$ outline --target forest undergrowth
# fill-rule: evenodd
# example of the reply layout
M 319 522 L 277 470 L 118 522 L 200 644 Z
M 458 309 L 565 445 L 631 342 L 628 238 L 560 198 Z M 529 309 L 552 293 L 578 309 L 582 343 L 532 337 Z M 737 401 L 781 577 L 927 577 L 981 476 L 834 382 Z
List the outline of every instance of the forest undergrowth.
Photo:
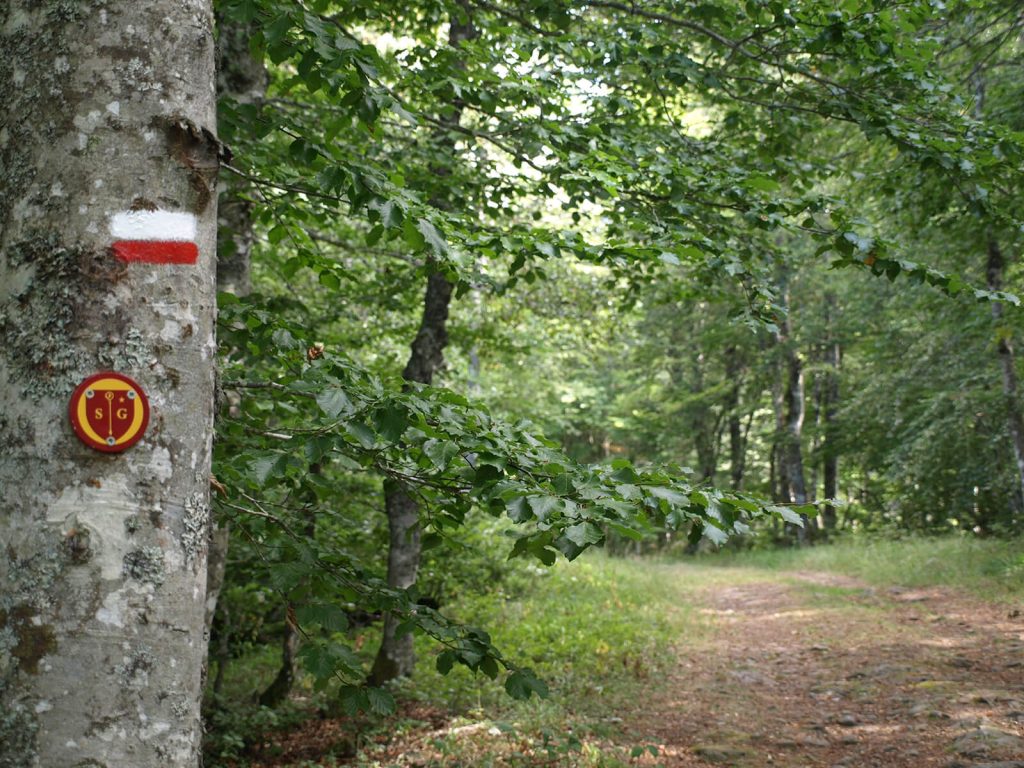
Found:
M 314 693 L 304 681 L 285 709 L 240 717 L 241 703 L 268 682 L 275 660 L 261 657 L 244 658 L 232 668 L 228 689 L 238 706 L 230 710 L 248 732 L 235 756 L 212 764 L 268 766 L 417 766 L 830 765 L 982 765 L 972 758 L 1024 758 L 1024 692 L 1018 669 L 1024 646 L 1024 543 L 991 540 L 913 539 L 821 546 L 806 550 L 727 552 L 690 557 L 616 558 L 598 555 L 548 569 L 522 566 L 487 594 L 467 591 L 445 610 L 457 619 L 492 629 L 496 645 L 537 671 L 552 690 L 549 699 L 515 702 L 494 682 L 459 669 L 443 678 L 432 667 L 437 650 L 421 642 L 416 677 L 393 688 L 399 703 L 397 715 L 385 718 L 338 716 L 327 695 Z M 374 647 L 371 630 L 355 638 L 356 647 Z

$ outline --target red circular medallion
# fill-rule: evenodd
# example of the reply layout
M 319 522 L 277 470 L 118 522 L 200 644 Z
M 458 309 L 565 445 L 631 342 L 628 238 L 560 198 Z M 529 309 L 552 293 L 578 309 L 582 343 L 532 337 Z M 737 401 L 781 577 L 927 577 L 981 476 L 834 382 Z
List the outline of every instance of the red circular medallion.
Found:
M 149 403 L 140 385 L 125 375 L 114 372 L 101 372 L 88 377 L 77 386 L 68 405 L 70 420 L 76 434 L 88 446 L 99 451 L 111 453 L 120 452 L 130 447 L 140 440 L 148 426 L 149 416 Z

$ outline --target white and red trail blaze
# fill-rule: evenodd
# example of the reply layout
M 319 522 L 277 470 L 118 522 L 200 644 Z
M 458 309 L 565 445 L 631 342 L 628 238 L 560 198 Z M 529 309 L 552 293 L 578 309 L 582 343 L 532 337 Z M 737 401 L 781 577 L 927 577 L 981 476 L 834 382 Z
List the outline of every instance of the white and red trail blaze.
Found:
M 195 264 L 198 257 L 198 248 L 196 244 L 197 226 L 196 216 L 189 213 L 158 210 L 152 211 L 141 210 L 118 213 L 111 216 L 109 228 L 114 240 L 112 247 L 115 255 L 122 261 L 161 264 Z

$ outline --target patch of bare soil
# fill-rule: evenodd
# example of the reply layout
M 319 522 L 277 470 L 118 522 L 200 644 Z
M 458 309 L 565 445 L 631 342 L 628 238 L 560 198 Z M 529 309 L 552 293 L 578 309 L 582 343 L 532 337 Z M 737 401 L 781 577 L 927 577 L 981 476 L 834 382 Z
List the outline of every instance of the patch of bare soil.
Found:
M 679 663 L 641 710 L 626 717 L 632 732 L 662 744 L 658 762 L 667 766 L 841 766 L 845 768 L 891 768 L 933 766 L 955 768 L 1024 768 L 1024 619 L 1014 611 L 977 601 L 947 589 L 871 589 L 849 578 L 819 573 L 796 573 L 776 582 L 760 582 L 710 591 L 702 596 L 703 609 L 717 626 L 716 641 L 708 647 L 679 651 Z

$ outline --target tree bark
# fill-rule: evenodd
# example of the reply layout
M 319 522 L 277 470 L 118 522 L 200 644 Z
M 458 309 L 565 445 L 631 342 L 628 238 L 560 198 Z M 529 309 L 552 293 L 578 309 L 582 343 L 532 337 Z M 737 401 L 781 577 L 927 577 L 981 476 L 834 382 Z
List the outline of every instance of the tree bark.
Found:
M 726 401 L 729 435 L 731 486 L 733 490 L 741 490 L 745 466 L 745 442 L 740 411 L 740 398 L 743 373 L 743 362 L 736 347 L 730 345 L 725 351 L 725 367 L 727 379 L 730 383 Z
M 1018 483 L 1016 505 L 1017 510 L 1024 508 L 1024 423 L 1019 402 L 1017 378 L 1013 349 L 1009 337 L 1000 326 L 1003 318 L 1003 307 L 1001 302 L 993 301 L 991 305 L 991 311 L 997 334 L 997 349 L 1002 375 L 1004 401 L 1006 410 L 1007 426 L 1010 436 L 1016 465 Z M 999 243 L 993 234 L 989 233 L 987 237 L 987 255 L 986 275 L 989 289 L 995 291 L 1002 290 L 1005 261 Z
M 698 351 L 694 364 L 690 390 L 694 403 L 691 418 L 691 427 L 701 479 L 713 484 L 717 468 L 718 446 L 718 431 L 713 412 L 704 398 L 705 392 L 704 369 L 705 357 L 703 352 Z
M 301 643 L 301 635 L 292 605 L 288 602 L 285 606 L 284 632 L 282 642 L 282 661 L 278 673 L 270 685 L 260 694 L 259 703 L 263 706 L 274 707 L 286 700 L 290 694 L 296 677 L 297 654 Z M 312 542 L 315 538 L 317 521 L 315 509 L 316 499 L 314 492 L 309 491 L 308 505 L 304 512 L 305 520 L 302 533 L 306 539 Z M 320 461 L 310 465 L 309 471 L 310 475 L 322 475 L 323 465 Z
M 431 383 L 435 374 L 443 365 L 443 352 L 448 340 L 447 325 L 453 286 L 442 272 L 434 270 L 428 277 L 420 328 L 411 346 L 411 353 L 402 375 L 406 382 Z M 418 505 L 401 484 L 388 481 L 385 485 L 385 509 L 389 526 L 388 586 L 395 589 L 406 589 L 415 583 L 419 566 L 421 547 L 418 520 Z M 385 613 L 382 641 L 368 679 L 374 685 L 411 674 L 415 664 L 412 634 L 397 635 L 398 621 L 391 613 Z M 465 41 L 477 38 L 478 32 L 472 22 L 468 3 L 461 3 L 466 20 L 451 19 L 448 42 L 455 49 Z M 442 121 L 453 128 L 459 125 L 464 107 L 457 97 L 453 102 L 454 109 Z M 446 130 L 439 138 L 439 143 L 454 152 L 454 138 Z M 435 206 L 443 208 L 445 203 L 439 195 L 432 200 Z M 443 169 L 437 168 L 435 172 L 444 176 Z
M 218 212 L 217 269 L 217 291 L 246 297 L 251 291 L 251 253 L 254 241 L 252 214 L 252 204 L 248 198 L 250 191 L 247 184 L 236 178 L 225 178 L 220 190 Z M 252 29 L 217 16 L 218 38 L 216 50 L 218 104 L 227 101 L 248 104 L 262 102 L 268 83 L 268 74 L 262 61 L 252 56 L 249 45 Z M 212 525 L 209 551 L 205 624 L 207 639 L 211 634 L 218 600 L 225 579 L 229 539 L 228 525 L 215 520 Z M 230 408 L 237 414 L 240 398 L 236 392 L 228 392 L 227 396 Z M 223 666 L 227 660 L 226 654 L 218 654 L 218 678 L 223 679 Z
M 840 374 L 842 351 L 836 328 L 838 313 L 838 304 L 834 292 L 825 292 L 825 320 L 827 332 L 827 339 L 825 353 L 825 363 L 828 369 L 825 382 L 823 419 L 824 423 L 823 464 L 823 493 L 826 501 L 822 513 L 825 530 L 830 532 L 836 528 L 837 514 L 835 506 L 826 502 L 837 498 L 839 457 L 837 414 L 840 400 Z
M 785 478 L 789 503 L 806 504 L 808 499 L 805 480 L 802 444 L 802 433 L 805 410 L 805 395 L 803 363 L 792 339 L 788 276 L 783 275 L 780 284 L 783 304 L 787 313 L 781 323 L 777 340 L 783 354 L 782 371 L 785 381 L 783 400 L 785 411 L 785 432 L 783 436 L 781 456 L 783 467 L 781 474 Z M 805 525 L 796 527 L 796 538 L 801 545 L 807 543 L 809 522 L 806 515 L 801 515 Z M 777 404 L 775 417 L 779 419 L 779 408 Z
M 453 286 L 442 273 L 434 272 L 428 279 L 420 328 L 411 348 L 411 354 L 403 373 L 404 381 L 430 384 L 443 363 L 443 351 L 448 341 L 447 322 Z M 389 481 L 385 485 L 385 509 L 389 527 L 389 543 L 387 576 L 388 586 L 394 589 L 407 589 L 416 582 L 421 550 L 417 503 L 400 483 Z M 397 635 L 398 619 L 390 613 L 384 615 L 384 631 L 380 648 L 374 662 L 369 679 L 375 685 L 411 674 L 415 663 L 412 634 Z
M 232 175 L 227 175 L 221 189 L 219 211 L 217 278 L 218 290 L 245 297 L 251 290 L 251 253 L 254 242 L 252 217 L 251 186 L 247 182 Z M 264 100 L 268 82 L 268 74 L 262 60 L 254 57 L 250 51 L 249 43 L 253 30 L 249 27 L 218 16 L 217 75 L 218 103 L 259 104 Z
M 214 380 L 216 181 L 219 145 L 215 137 L 213 18 L 209 0 L 45 4 L 27 0 L 11 0 L 0 13 L 0 82 L 5 83 L 5 119 L 0 138 L 0 542 L 0 766 L 74 766 L 191 767 L 199 764 L 201 679 L 206 647 L 203 641 Z M 122 453 L 99 453 L 79 441 L 68 422 L 68 398 L 86 376 L 111 369 L 136 379 L 150 399 L 151 419 L 142 440 Z M 113 254 L 112 216 L 131 222 L 154 209 L 177 213 L 193 238 L 199 253 L 195 264 L 123 262 Z

